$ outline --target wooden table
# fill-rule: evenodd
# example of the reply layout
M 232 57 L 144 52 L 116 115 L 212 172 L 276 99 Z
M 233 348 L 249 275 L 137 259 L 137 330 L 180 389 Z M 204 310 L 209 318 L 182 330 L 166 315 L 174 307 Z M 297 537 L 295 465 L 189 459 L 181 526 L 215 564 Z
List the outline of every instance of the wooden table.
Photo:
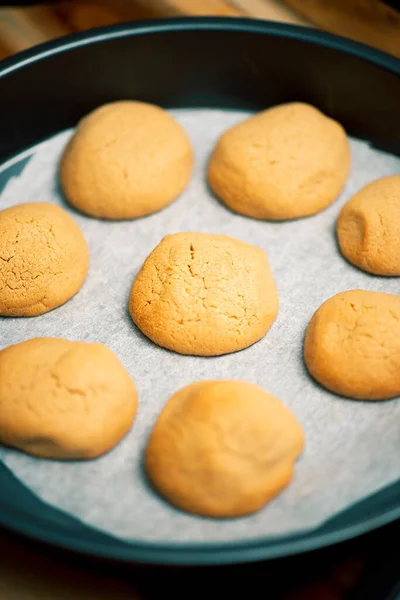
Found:
M 380 0 L 167 0 L 58 0 L 54 3 L 26 8 L 10 7 L 0 8 L 0 58 L 51 39 L 57 38 L 71 32 L 81 31 L 95 27 L 135 19 L 188 15 L 247 16 L 315 27 L 365 43 L 392 54 L 400 59 L 400 13 Z M 9 0 L 11 4 L 19 0 Z
M 53 9 L 48 6 L 0 9 L 0 57 L 71 32 L 134 18 L 147 18 L 163 16 L 213 14 L 236 17 L 243 14 L 301 25 L 318 26 L 360 40 L 389 51 L 400 57 L 400 18 L 396 11 L 382 7 L 376 10 L 376 0 L 345 0 L 341 12 L 338 1 L 326 2 L 315 0 L 289 0 L 283 4 L 277 0 L 236 0 L 229 3 L 221 0 L 69 0 L 57 3 Z M 46 551 L 41 547 L 0 529 L 0 600 L 134 600 L 140 596 L 135 590 L 135 574 L 121 576 L 120 572 L 106 572 L 105 565 L 81 563 L 76 559 L 71 563 L 63 553 Z M 362 570 L 362 560 L 345 558 L 343 565 L 327 567 L 319 582 L 315 582 L 306 590 L 290 597 L 306 600 L 340 600 L 343 590 L 354 585 Z

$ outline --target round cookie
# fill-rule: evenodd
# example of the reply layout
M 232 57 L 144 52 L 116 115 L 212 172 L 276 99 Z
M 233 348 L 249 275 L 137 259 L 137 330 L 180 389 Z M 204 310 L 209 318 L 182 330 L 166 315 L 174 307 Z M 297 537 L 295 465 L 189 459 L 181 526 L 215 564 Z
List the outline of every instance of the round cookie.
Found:
M 30 203 L 19 205 L 0 211 L 0 316 L 27 317 L 40 315 L 62 305 L 79 291 L 87 275 L 89 264 L 89 250 L 82 232 L 77 224 L 61 207 L 47 203 Z
M 351 158 L 347 136 L 341 125 L 312 106 L 301 103 L 290 103 L 274 107 L 259 113 L 234 126 L 223 134 L 217 142 L 209 164 L 208 176 L 211 187 L 217 196 L 235 212 L 258 219 L 275 220 L 287 220 L 312 215 L 324 209 L 335 200 L 341 191 L 349 174 Z
M 225 235 L 187 232 L 167 235 L 151 253 L 144 263 L 132 287 L 129 308 L 132 318 L 141 331 L 158 345 L 182 354 L 214 356 L 241 350 L 260 340 L 267 332 L 278 313 L 278 298 L 276 288 L 265 252 L 259 248 Z
M 360 269 L 376 275 L 400 276 L 400 174 L 381 178 L 368 184 L 353 196 L 343 207 L 340 213 L 337 224 L 337 236 L 342 255 L 352 264 Z
M 286 487 L 293 477 L 294 463 L 304 446 L 304 434 L 295 417 L 281 401 L 253 383 L 229 381 L 203 381 L 192 384 L 180 390 L 170 398 L 160 415 L 149 438 L 145 453 L 145 467 L 151 482 L 161 495 L 174 505 L 188 512 L 210 517 L 237 517 L 257 511 Z
M 306 331 L 304 346 L 304 357 L 305 363 L 312 377 L 327 389 L 339 395 L 360 400 L 384 400 L 400 395 L 400 297 L 390 294 L 361 290 L 352 290 L 337 294 L 323 303 L 313 316 Z
M 61 185 L 69 203 L 80 211 L 94 217 L 115 220 L 136 218 L 158 211 L 169 204 L 179 196 L 187 186 L 192 172 L 194 157 L 190 142 L 183 128 L 164 110 L 154 105 L 131 101 L 120 101 L 101 106 L 81 120 L 62 157 L 60 172 Z
M 97 457 L 111 450 L 127 433 L 131 427 L 137 411 L 137 394 L 135 384 L 114 353 L 103 344 L 70 341 L 57 338 L 35 338 L 9 347 L 0 352 L 0 442 L 38 457 L 57 459 L 87 459 Z

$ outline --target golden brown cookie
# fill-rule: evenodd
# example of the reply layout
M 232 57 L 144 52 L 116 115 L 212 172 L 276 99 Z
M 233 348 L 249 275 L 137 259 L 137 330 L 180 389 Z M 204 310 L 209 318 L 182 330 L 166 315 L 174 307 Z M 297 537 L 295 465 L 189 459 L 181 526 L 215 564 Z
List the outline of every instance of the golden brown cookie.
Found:
M 278 313 L 278 299 L 276 287 L 271 274 L 267 257 L 263 250 L 229 236 L 190 232 L 167 235 L 149 255 L 141 269 L 132 287 L 129 308 L 132 318 L 141 331 L 158 345 L 183 354 L 214 356 L 241 350 L 260 340 L 267 332 Z
M 58 459 L 90 459 L 108 452 L 125 436 L 131 427 L 137 411 L 137 394 L 134 382 L 113 352 L 103 344 L 70 341 L 57 338 L 36 338 L 8 347 L 0 352 L 0 442 L 39 457 Z
M 352 290 L 337 294 L 323 303 L 313 316 L 307 328 L 304 345 L 304 361 L 311 375 L 322 385 L 332 392 L 347 397 L 364 400 L 384 400 L 400 395 L 400 297 L 390 294 L 361 290 Z
M 301 103 L 290 103 L 274 107 L 259 113 L 236 125 L 224 133 L 218 141 L 210 161 L 208 174 L 211 187 L 217 196 L 235 212 L 259 219 L 276 220 L 286 220 L 312 215 L 324 209 L 336 199 L 344 185 L 350 170 L 350 150 L 345 131 L 339 123 L 326 116 L 312 106 Z
M 154 105 L 131 101 L 121 101 L 103 105 L 81 120 L 62 157 L 60 172 L 62 188 L 70 204 L 80 211 L 94 217 L 109 219 L 130 219 L 156 212 L 169 204 L 181 194 L 189 182 L 193 166 L 193 150 L 184 129 L 164 110 Z
M 44 203 L 31 203 L 19 205 L 0 211 L 0 316 L 24 316 L 28 317 L 40 315 L 62 305 L 79 291 L 87 275 L 89 264 L 89 250 L 82 232 L 73 219 L 61 208 L 55 205 Z
M 150 480 L 161 495 L 174 505 L 188 512 L 209 517 L 237 517 L 257 511 L 286 487 L 293 477 L 294 462 L 304 448 L 304 435 L 301 427 L 292 413 L 281 401 L 254 384 L 238 381 L 201 381 L 185 387 L 172 396 L 161 413 L 149 438 L 145 454 L 145 466 Z
M 337 225 L 337 233 L 340 249 L 343 255 L 350 263 L 363 270 L 377 275 L 396 276 L 400 275 L 400 175 L 394 175 L 379 179 L 368 184 L 358 192 L 345 204 L 340 213 Z

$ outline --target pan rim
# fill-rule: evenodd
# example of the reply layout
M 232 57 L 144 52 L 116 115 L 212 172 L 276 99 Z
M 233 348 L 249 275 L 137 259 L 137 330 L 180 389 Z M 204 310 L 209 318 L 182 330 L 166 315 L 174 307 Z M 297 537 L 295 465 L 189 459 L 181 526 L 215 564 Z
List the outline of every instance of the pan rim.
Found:
M 88 531 L 99 535 L 96 540 L 76 537 L 73 529 L 67 532 L 49 522 L 41 523 L 39 518 L 33 519 L 25 513 L 14 511 L 0 503 L 0 526 L 36 541 L 62 549 L 93 557 L 123 562 L 133 562 L 145 564 L 176 566 L 205 566 L 247 563 L 282 558 L 320 549 L 353 539 L 373 531 L 400 519 L 400 506 L 387 510 L 360 522 L 339 528 L 333 532 L 319 533 L 319 528 L 286 536 L 263 537 L 246 540 L 219 542 L 163 542 L 124 540 L 103 532 L 74 518 L 75 522 Z M 67 514 L 58 509 L 54 508 L 58 513 Z M 46 502 L 39 499 L 46 507 Z
M 72 527 L 65 527 L 50 520 L 32 516 L 0 501 L 0 525 L 41 542 L 88 555 L 127 562 L 190 566 L 240 563 L 279 558 L 314 550 L 354 538 L 381 527 L 400 518 L 400 497 L 397 507 L 378 509 L 361 521 L 354 518 L 350 524 L 339 526 L 333 531 L 319 531 L 325 526 L 288 536 L 264 537 L 234 541 L 212 543 L 192 542 L 162 542 L 123 540 L 98 531 L 86 524 L 78 521 L 83 532 L 87 531 L 88 535 L 77 536 Z M 361 59 L 400 76 L 400 60 L 383 52 L 354 41 L 310 28 L 247 18 L 203 17 L 178 18 L 127 23 L 94 29 L 89 31 L 71 35 L 40 45 L 0 62 L 0 80 L 8 75 L 33 63 L 90 44 L 101 43 L 112 39 L 143 35 L 189 31 L 214 31 L 241 32 L 288 38 L 333 49 Z M 91 539 L 90 532 L 98 534 L 97 539 Z
M 298 40 L 324 46 L 336 50 L 344 52 L 372 63 L 396 74 L 400 75 L 400 60 L 384 52 L 358 42 L 336 35 L 306 27 L 250 18 L 214 17 L 178 17 L 178 18 L 137 21 L 91 29 L 80 33 L 72 34 L 39 45 L 21 52 L 0 62 L 0 79 L 17 70 L 30 64 L 67 51 L 94 43 L 100 43 L 108 40 L 133 36 L 169 32 L 196 31 L 221 31 L 255 33 Z

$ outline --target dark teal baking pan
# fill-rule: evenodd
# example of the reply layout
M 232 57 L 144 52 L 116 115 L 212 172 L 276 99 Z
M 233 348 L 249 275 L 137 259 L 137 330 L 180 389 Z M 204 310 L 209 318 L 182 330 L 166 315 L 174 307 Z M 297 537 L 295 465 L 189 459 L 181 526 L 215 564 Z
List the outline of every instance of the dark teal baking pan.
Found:
M 75 125 L 80 118 L 96 106 L 109 101 L 132 98 L 157 104 L 167 108 L 192 107 L 212 107 L 257 110 L 278 103 L 297 100 L 311 103 L 342 123 L 350 135 L 367 140 L 376 147 L 400 155 L 400 61 L 363 45 L 310 29 L 247 19 L 193 18 L 131 24 L 95 30 L 41 46 L 0 63 L 0 164 L 54 134 Z M 400 517 L 400 481 L 340 513 L 319 528 L 300 535 L 280 537 L 260 537 L 251 541 L 214 544 L 204 543 L 145 543 L 133 540 L 122 541 L 91 528 L 67 514 L 53 508 L 36 497 L 0 463 L 0 525 L 45 542 L 91 555 L 142 563 L 196 565 L 239 563 L 291 555 L 326 546 L 355 537 L 394 521 Z M 0 187 L 22 166 L 23 161 L 3 171 Z

